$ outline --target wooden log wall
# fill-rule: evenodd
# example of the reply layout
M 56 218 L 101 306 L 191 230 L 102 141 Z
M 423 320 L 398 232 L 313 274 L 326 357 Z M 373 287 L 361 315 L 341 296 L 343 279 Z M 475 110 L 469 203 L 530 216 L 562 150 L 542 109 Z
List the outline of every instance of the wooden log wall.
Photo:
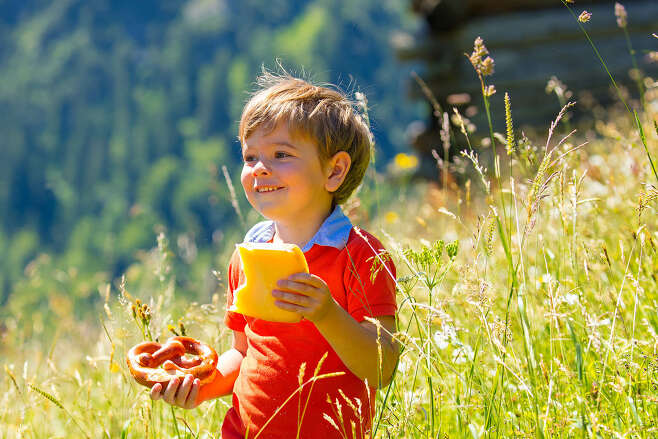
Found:
M 493 2 L 486 0 L 412 0 L 412 7 L 427 20 L 427 30 L 422 35 L 399 39 L 397 50 L 401 60 L 420 64 L 419 74 L 429 86 L 444 110 L 456 106 L 463 114 L 468 112 L 480 135 L 485 135 L 488 131 L 478 79 L 466 55 L 472 52 L 474 39 L 481 35 L 495 63 L 495 73 L 487 79 L 487 83 L 495 85 L 497 92 L 491 99 L 495 131 L 504 132 L 503 93 L 508 92 L 511 96 L 513 116 L 516 128 L 529 125 L 542 129 L 547 128 L 561 108 L 557 96 L 546 92 L 547 82 L 555 75 L 573 94 L 572 100 L 607 104 L 614 100 L 609 78 L 573 17 L 559 0 L 513 0 Z M 623 30 L 617 26 L 613 1 L 577 0 L 571 7 L 577 15 L 584 9 L 592 13 L 591 20 L 583 25 L 595 43 L 616 81 L 627 90 L 636 105 L 639 94 L 631 76 L 632 63 Z M 658 76 L 658 64 L 649 62 L 647 52 L 658 50 L 658 40 L 651 35 L 658 32 L 658 0 L 627 0 L 624 4 L 628 14 L 628 29 L 640 70 L 656 80 Z M 430 177 L 436 177 L 436 166 L 430 150 L 442 151 L 438 127 L 428 102 L 429 118 L 423 129 L 416 129 L 412 140 L 414 147 L 424 160 L 420 172 Z M 412 84 L 411 91 L 414 99 L 426 99 L 417 84 Z M 575 109 L 576 114 L 592 110 L 581 104 Z

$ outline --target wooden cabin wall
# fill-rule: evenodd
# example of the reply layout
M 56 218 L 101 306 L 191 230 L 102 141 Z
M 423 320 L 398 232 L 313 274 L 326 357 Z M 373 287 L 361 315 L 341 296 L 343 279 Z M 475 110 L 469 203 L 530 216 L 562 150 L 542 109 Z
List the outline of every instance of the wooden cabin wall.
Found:
M 477 76 L 465 54 L 471 54 L 475 37 L 481 36 L 496 63 L 494 75 L 486 78 L 487 83 L 495 85 L 497 92 L 491 98 L 494 129 L 501 133 L 505 131 L 503 98 L 506 91 L 511 95 L 513 117 L 516 127 L 547 128 L 560 110 L 560 104 L 555 94 L 547 94 L 546 85 L 553 75 L 567 86 L 577 104 L 573 116 L 591 115 L 593 102 L 608 105 L 616 99 L 608 76 L 572 15 L 558 0 L 550 0 L 489 2 L 484 0 L 412 0 L 412 8 L 427 18 L 428 26 L 423 34 L 400 40 L 408 42 L 398 47 L 399 57 L 404 61 L 419 63 L 423 67 L 417 72 L 428 85 L 445 111 L 455 105 L 464 115 L 467 111 L 481 136 L 489 133 Z M 584 9 L 592 13 L 591 20 L 583 25 L 593 40 L 618 84 L 627 92 L 633 105 L 639 106 L 639 91 L 630 76 L 632 64 L 623 30 L 617 26 L 613 1 L 578 1 L 570 6 L 577 15 Z M 628 13 L 628 29 L 640 70 L 655 80 L 658 76 L 658 64 L 648 62 L 647 52 L 658 50 L 658 40 L 651 35 L 658 30 L 658 1 L 650 0 L 623 1 Z M 423 130 L 417 130 L 412 140 L 414 147 L 424 160 L 421 173 L 436 177 L 436 165 L 431 154 L 431 149 L 442 150 L 438 126 L 428 102 L 428 119 Z M 410 90 L 413 99 L 427 100 L 416 83 L 411 83 Z M 452 154 L 465 145 L 453 145 Z

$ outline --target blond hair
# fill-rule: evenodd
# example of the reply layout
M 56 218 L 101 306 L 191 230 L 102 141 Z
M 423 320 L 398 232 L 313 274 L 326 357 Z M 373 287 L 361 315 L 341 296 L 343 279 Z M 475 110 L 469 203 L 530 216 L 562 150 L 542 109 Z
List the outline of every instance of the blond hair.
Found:
M 372 137 L 369 127 L 355 108 L 355 104 L 342 92 L 326 86 L 319 86 L 287 74 L 275 74 L 265 71 L 258 79 L 258 88 L 244 107 L 239 126 L 239 139 L 241 143 L 259 128 L 271 133 L 279 122 L 287 122 L 290 133 L 312 140 L 317 144 L 319 156 L 322 164 L 341 150 L 347 152 L 351 158 L 351 164 L 347 175 L 341 186 L 333 194 L 333 204 L 340 204 L 346 201 L 362 180 L 369 163 Z

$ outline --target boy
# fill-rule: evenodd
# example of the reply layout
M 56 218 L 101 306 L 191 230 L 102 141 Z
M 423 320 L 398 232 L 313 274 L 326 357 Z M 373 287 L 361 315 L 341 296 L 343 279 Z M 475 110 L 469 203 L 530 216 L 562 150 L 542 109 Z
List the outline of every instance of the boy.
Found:
M 340 207 L 361 181 L 368 165 L 371 145 L 370 131 L 349 100 L 337 91 L 285 75 L 281 76 L 265 73 L 259 80 L 260 90 L 252 96 L 242 112 L 239 130 L 243 159 L 241 182 L 250 205 L 271 221 L 258 222 L 246 235 L 245 242 L 281 242 L 297 244 L 305 254 L 310 273 L 298 273 L 279 281 L 272 294 L 280 308 L 298 313 L 303 319 L 297 324 L 269 322 L 226 311 L 225 323 L 233 332 L 233 347 L 219 358 L 218 379 L 202 388 L 191 375 L 171 381 L 164 390 L 158 383 L 151 389 L 151 397 L 185 408 L 193 408 L 205 400 L 233 393 L 233 406 L 227 413 L 222 428 L 222 438 L 316 438 L 365 437 L 370 431 L 374 414 L 374 386 L 388 386 L 398 358 L 398 349 L 389 334 L 395 332 L 395 268 L 388 258 L 382 258 L 383 246 L 372 235 L 354 228 Z M 229 266 L 227 308 L 231 306 L 235 289 L 244 281 L 239 257 L 235 252 Z M 326 354 L 318 373 L 334 375 L 307 383 L 299 390 L 300 382 L 307 382 Z M 364 317 L 376 318 L 381 325 L 380 330 Z

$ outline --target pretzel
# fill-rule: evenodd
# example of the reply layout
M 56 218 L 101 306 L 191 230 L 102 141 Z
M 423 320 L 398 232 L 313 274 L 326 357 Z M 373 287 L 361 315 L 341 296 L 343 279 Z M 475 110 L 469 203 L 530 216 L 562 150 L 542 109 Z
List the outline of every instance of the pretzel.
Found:
M 145 386 L 150 387 L 157 383 L 161 383 L 164 388 L 171 379 L 177 377 L 183 378 L 186 374 L 191 374 L 200 380 L 201 385 L 211 382 L 215 378 L 218 356 L 214 349 L 208 345 L 189 337 L 176 336 L 169 339 L 163 344 L 155 342 L 142 342 L 130 349 L 126 359 L 130 372 L 137 382 Z M 186 353 L 196 356 L 192 358 L 185 357 Z

